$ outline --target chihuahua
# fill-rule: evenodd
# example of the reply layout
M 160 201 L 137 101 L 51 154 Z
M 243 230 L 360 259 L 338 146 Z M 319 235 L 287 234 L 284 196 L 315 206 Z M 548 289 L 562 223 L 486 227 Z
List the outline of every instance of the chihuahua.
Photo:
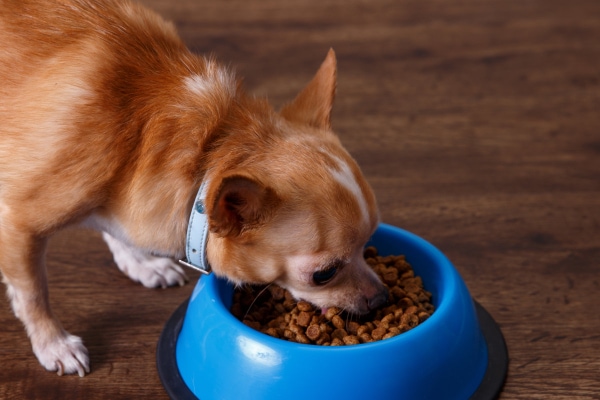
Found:
M 185 283 L 185 273 L 175 260 L 186 258 L 186 249 L 202 256 L 214 273 L 236 283 L 277 283 L 295 296 L 323 308 L 336 306 L 356 314 L 365 314 L 387 302 L 387 290 L 361 256 L 365 244 L 379 223 L 374 194 L 354 161 L 331 130 L 330 118 L 336 83 L 336 58 L 331 49 L 315 76 L 294 100 L 275 113 L 265 100 L 248 95 L 235 74 L 212 59 L 190 54 L 171 24 L 139 5 L 117 0 L 0 0 L 0 269 L 14 313 L 23 322 L 37 358 L 44 368 L 62 374 L 89 372 L 89 356 L 81 339 L 66 332 L 50 309 L 44 256 L 48 237 L 63 227 L 76 225 L 101 230 L 119 268 L 132 279 L 148 287 L 163 287 Z M 202 216 L 200 226 L 189 223 L 195 212 Z M 194 234 L 202 228 L 204 236 Z

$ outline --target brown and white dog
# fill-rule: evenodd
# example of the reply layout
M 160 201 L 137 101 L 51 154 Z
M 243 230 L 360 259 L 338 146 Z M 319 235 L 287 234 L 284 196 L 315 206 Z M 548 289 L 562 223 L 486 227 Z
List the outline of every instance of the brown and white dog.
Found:
M 183 257 L 190 210 L 201 182 L 207 182 L 205 204 L 209 230 L 206 254 L 214 272 L 236 283 L 276 283 L 320 307 L 338 306 L 355 313 L 365 313 L 387 301 L 386 289 L 363 260 L 362 249 L 379 222 L 375 198 L 358 167 L 331 130 L 330 115 L 336 84 L 336 59 L 331 50 L 315 76 L 295 100 L 276 113 L 264 100 L 247 95 L 233 72 L 208 59 L 191 54 L 178 37 L 173 26 L 145 8 L 127 2 L 76 0 L 0 0 L 0 268 L 15 315 L 23 322 L 41 365 L 60 374 L 89 372 L 88 354 L 80 338 L 65 332 L 49 307 L 44 255 L 48 236 L 63 227 L 77 224 L 101 230 L 121 271 L 148 287 L 184 284 L 185 274 L 174 260 Z

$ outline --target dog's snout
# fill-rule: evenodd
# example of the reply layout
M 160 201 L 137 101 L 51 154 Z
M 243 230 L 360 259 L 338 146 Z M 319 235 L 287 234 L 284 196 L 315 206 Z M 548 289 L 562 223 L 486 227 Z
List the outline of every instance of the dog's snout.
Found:
M 368 309 L 371 311 L 376 309 L 382 306 L 388 301 L 389 293 L 388 289 L 384 287 L 382 289 L 373 296 L 367 300 Z

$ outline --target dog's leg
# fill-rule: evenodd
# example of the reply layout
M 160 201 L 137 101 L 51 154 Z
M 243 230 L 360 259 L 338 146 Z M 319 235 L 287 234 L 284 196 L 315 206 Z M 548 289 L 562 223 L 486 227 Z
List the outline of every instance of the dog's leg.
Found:
M 69 334 L 62 327 L 51 311 L 49 303 L 45 261 L 46 238 L 38 238 L 4 219 L 0 223 L 0 267 L 14 313 L 23 323 L 30 338 L 33 350 L 42 366 L 51 371 L 57 371 L 59 375 L 74 373 L 84 376 L 89 370 L 88 353 L 80 338 Z
M 121 271 L 135 281 L 141 283 L 146 287 L 151 288 L 160 287 L 165 288 L 176 284 L 183 286 L 187 280 L 186 274 L 183 270 L 175 261 L 170 258 L 164 257 L 159 257 L 147 254 L 134 247 L 127 245 L 104 232 L 103 237 L 113 254 L 115 262 Z

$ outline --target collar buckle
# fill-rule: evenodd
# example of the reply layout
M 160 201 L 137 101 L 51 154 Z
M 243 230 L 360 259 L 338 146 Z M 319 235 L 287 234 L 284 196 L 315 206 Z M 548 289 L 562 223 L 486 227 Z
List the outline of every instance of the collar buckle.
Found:
M 189 263 L 187 259 L 181 259 L 177 261 L 184 266 L 198 271 L 205 275 L 210 275 L 212 271 L 212 270 L 209 264 L 206 269 L 204 269 L 191 263 Z

